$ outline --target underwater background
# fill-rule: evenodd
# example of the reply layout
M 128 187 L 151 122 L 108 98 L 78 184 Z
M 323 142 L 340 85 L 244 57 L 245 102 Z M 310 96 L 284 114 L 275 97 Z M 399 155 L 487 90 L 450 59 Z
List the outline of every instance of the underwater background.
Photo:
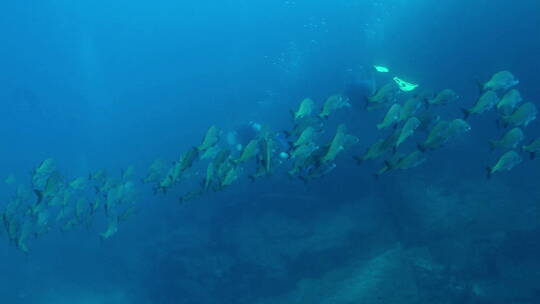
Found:
M 467 119 L 472 130 L 439 149 L 429 152 L 421 166 L 376 177 L 372 175 L 384 164 L 381 159 L 357 164 L 353 158 L 393 130 L 376 130 L 386 111 L 365 111 L 363 100 L 350 98 L 351 107 L 342 108 L 324 123 L 323 137 L 328 142 L 341 122 L 359 141 L 335 158 L 335 169 L 306 183 L 282 170 L 252 181 L 249 165 L 232 186 L 179 204 L 179 197 L 200 183 L 206 168 L 195 165 L 185 179 L 165 193 L 142 181 L 156 157 L 172 164 L 180 154 L 199 144 L 210 125 L 219 126 L 224 136 L 255 122 L 277 131 L 292 129 L 291 113 L 306 96 L 313 99 L 319 108 L 329 95 L 345 93 L 350 84 L 362 84 L 366 98 L 392 78 L 373 70 L 373 65 L 389 66 L 391 73 L 432 91 L 450 88 L 460 96 L 456 102 L 437 108 L 442 119 L 462 118 L 461 108 L 471 107 L 480 95 L 477 83 L 487 81 L 496 71 L 509 70 L 516 76 L 523 100 L 537 104 L 540 97 L 540 2 L 535 0 L 506 1 L 352 0 L 321 1 L 235 0 L 171 1 L 80 1 L 5 1 L 0 9 L 0 102 L 1 162 L 0 210 L 6 209 L 18 190 L 14 183 L 29 187 L 40 163 L 51 157 L 62 176 L 69 180 L 103 169 L 113 175 L 132 167 L 136 210 L 120 223 L 114 236 L 103 238 L 106 218 L 70 229 L 51 229 L 28 238 L 26 251 L 10 238 L 5 212 L 0 237 L 0 302 L 41 304 L 208 303 L 540 303 L 540 162 L 521 152 L 524 161 L 511 170 L 486 178 L 486 166 L 493 166 L 504 150 L 490 151 L 488 142 L 504 134 L 493 111 Z M 540 123 L 534 120 L 524 130 L 526 144 L 540 135 Z M 426 136 L 420 133 L 406 144 L 412 149 Z

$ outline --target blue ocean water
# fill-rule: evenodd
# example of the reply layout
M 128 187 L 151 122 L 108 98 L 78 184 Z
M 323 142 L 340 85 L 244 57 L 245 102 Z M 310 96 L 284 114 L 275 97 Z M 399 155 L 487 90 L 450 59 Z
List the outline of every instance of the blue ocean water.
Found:
M 420 86 L 409 95 L 453 89 L 460 97 L 453 103 L 428 109 L 445 121 L 463 117 L 460 109 L 472 107 L 481 93 L 476 83 L 487 81 L 496 71 L 509 70 L 520 80 L 516 87 L 525 101 L 538 105 L 540 74 L 540 2 L 533 0 L 509 1 L 348 0 L 326 1 L 170 1 L 82 1 L 49 0 L 2 3 L 0 14 L 0 32 L 4 38 L 0 51 L 0 128 L 2 136 L 0 204 L 3 225 L 0 234 L 0 303 L 111 303 L 521 303 L 540 303 L 540 219 L 539 164 L 520 148 L 540 135 L 538 120 L 522 128 L 526 139 L 516 148 L 523 161 L 514 168 L 486 179 L 486 166 L 493 166 L 505 150 L 490 151 L 488 142 L 505 134 L 495 110 L 468 118 L 471 130 L 440 148 L 422 153 L 426 159 L 420 166 L 373 177 L 392 154 L 357 164 L 353 157 L 363 154 L 370 145 L 394 132 L 392 128 L 380 131 L 376 127 L 387 110 L 366 111 L 364 99 L 397 76 Z M 318 112 L 326 99 L 333 94 L 348 94 L 350 106 L 340 109 L 323 121 L 318 141 L 321 146 L 331 141 L 340 123 L 359 140 L 332 160 L 333 171 L 305 182 L 287 173 L 293 161 L 274 156 L 276 168 L 271 175 L 250 180 L 257 166 L 255 160 L 238 167 L 238 179 L 228 186 L 180 204 L 178 198 L 199 186 L 207 171 L 201 160 L 186 171 L 180 183 L 159 193 L 155 184 L 142 182 L 155 158 L 161 158 L 168 169 L 185 152 L 200 143 L 210 125 L 219 126 L 223 143 L 231 133 L 241 137 L 256 123 L 278 132 L 293 129 L 292 113 L 306 96 L 314 100 Z M 58 224 L 58 207 L 49 201 L 43 212 L 34 178 L 41 162 L 53 158 L 57 170 L 67 182 L 104 168 L 115 183 L 133 190 L 133 211 L 119 217 L 118 231 L 108 238 L 99 235 L 107 231 L 108 207 L 100 207 L 95 216 L 76 209 L 79 201 L 111 198 L 91 187 L 71 192 L 73 219 L 86 218 L 70 229 Z M 418 132 L 396 152 L 411 152 L 428 134 Z M 41 214 L 48 214 L 42 231 L 34 228 Z M 132 166 L 136 172 L 120 183 L 120 175 Z M 375 72 L 373 64 L 391 68 L 388 74 Z M 10 213 L 11 202 L 20 200 L 22 207 Z M 357 85 L 362 89 L 350 95 L 350 86 Z M 288 150 L 277 142 L 278 152 Z M 57 192 L 44 200 L 60 196 Z

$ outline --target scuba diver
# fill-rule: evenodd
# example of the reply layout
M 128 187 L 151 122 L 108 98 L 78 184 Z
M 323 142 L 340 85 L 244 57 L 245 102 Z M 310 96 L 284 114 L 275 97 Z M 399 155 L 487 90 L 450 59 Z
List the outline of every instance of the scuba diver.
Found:
M 246 124 L 243 124 L 232 130 L 226 133 L 226 143 L 231 147 L 233 151 L 240 152 L 250 141 L 258 136 L 262 129 L 262 124 L 255 122 L 251 121 Z M 285 133 L 283 132 L 277 132 L 274 138 L 279 145 L 279 157 L 283 159 L 287 159 L 290 157 L 286 151 L 290 151 L 290 144 Z
M 240 125 L 231 131 L 227 132 L 226 137 L 226 141 L 229 146 L 231 146 L 233 151 L 241 151 L 246 144 L 251 140 L 257 137 L 262 127 L 260 124 L 250 121 L 249 123 Z
M 371 72 L 366 70 L 362 67 L 359 69 L 348 69 L 345 78 L 345 87 L 344 92 L 345 96 L 349 98 L 351 105 L 364 105 L 367 98 L 375 93 L 376 87 L 375 75 Z

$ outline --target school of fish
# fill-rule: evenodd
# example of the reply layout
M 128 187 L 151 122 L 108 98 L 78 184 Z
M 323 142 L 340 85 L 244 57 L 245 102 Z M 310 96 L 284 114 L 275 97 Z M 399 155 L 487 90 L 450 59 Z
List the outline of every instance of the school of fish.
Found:
M 360 134 L 352 134 L 344 123 L 338 123 L 336 128 L 329 122 L 336 112 L 351 109 L 351 102 L 345 95 L 334 94 L 319 104 L 310 98 L 303 99 L 296 110 L 291 111 L 290 128 L 283 131 L 264 124 L 249 142 L 239 149 L 230 146 L 223 138 L 224 131 L 215 125 L 210 126 L 199 143 L 182 153 L 171 163 L 158 158 L 150 165 L 143 179 L 136 178 L 133 166 L 127 167 L 116 177 L 109 175 L 104 169 L 71 179 L 62 175 L 53 159 L 46 159 L 36 166 L 27 183 L 18 183 L 14 175 L 9 175 L 4 182 L 15 191 L 0 212 L 6 237 L 14 246 L 24 252 L 29 252 L 28 242 L 54 229 L 66 231 L 82 226 L 98 225 L 100 237 L 105 240 L 114 236 L 118 231 L 119 224 L 136 213 L 139 196 L 139 181 L 152 187 L 155 195 L 167 195 L 184 183 L 192 189 L 179 196 L 178 203 L 184 203 L 211 193 L 222 191 L 246 178 L 253 180 L 280 173 L 308 182 L 326 175 L 336 168 L 339 160 L 355 159 L 359 166 L 369 160 L 382 159 L 382 168 L 373 174 L 378 177 L 397 170 L 410 170 L 425 163 L 431 151 L 444 147 L 470 131 L 472 126 L 466 121 L 474 115 L 480 115 L 495 109 L 499 117 L 498 122 L 503 131 L 500 137 L 487 141 L 492 149 L 501 155 L 486 168 L 488 178 L 497 173 L 511 170 L 523 161 L 521 153 L 528 153 L 532 160 L 540 150 L 540 137 L 522 145 L 526 138 L 524 130 L 537 116 L 536 105 L 531 102 L 524 102 L 520 92 L 514 88 L 519 82 L 510 71 L 502 71 L 494 74 L 487 82 L 480 84 L 481 94 L 474 104 L 463 110 L 464 117 L 442 120 L 436 110 L 459 99 L 458 94 L 450 89 L 444 89 L 435 94 L 401 89 L 395 81 L 389 81 L 367 98 L 366 111 L 386 111 L 376 128 L 382 135 L 359 156 L 346 152 L 360 143 Z M 288 143 L 285 147 L 277 138 L 284 133 Z

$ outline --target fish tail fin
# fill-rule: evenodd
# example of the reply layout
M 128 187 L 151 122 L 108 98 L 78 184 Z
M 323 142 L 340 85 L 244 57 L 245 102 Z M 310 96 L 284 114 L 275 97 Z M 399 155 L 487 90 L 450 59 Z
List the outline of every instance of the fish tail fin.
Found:
M 490 142 L 489 140 L 490 150 L 493 151 L 494 151 L 497 146 L 497 141 L 493 140 L 491 140 Z
M 33 190 L 35 194 L 37 199 L 36 204 L 40 204 L 43 198 L 43 192 L 41 190 L 35 189 Z
M 293 141 L 287 141 L 288 148 L 287 151 L 289 153 L 295 148 L 294 143 Z
M 429 97 L 426 97 L 422 98 L 422 100 L 425 110 L 429 110 L 429 109 L 431 105 L 431 103 L 429 101 Z
M 463 108 L 461 110 L 464 116 L 464 118 L 462 119 L 466 120 L 468 119 L 471 113 L 471 111 L 469 109 Z
M 166 187 L 158 186 L 156 188 L 155 186 L 154 194 L 165 194 L 167 193 L 167 189 Z
M 309 181 L 309 179 L 305 176 L 299 175 L 298 178 L 305 184 L 307 184 Z
M 418 143 L 417 145 L 417 149 L 421 152 L 426 152 L 427 149 L 426 148 L 422 143 Z
M 360 156 L 354 156 L 353 158 L 356 160 L 357 164 L 357 165 L 361 165 L 363 163 L 364 159 Z
M 384 160 L 384 163 L 385 165 L 388 169 L 389 170 L 393 169 L 393 167 L 392 163 L 388 160 Z
M 492 168 L 488 166 L 486 168 L 486 173 L 487 179 L 491 179 L 493 172 L 492 173 Z
M 289 108 L 289 112 L 292 119 L 294 122 L 296 119 L 296 114 L 294 110 L 290 109 Z
M 475 78 L 475 82 L 477 87 L 480 94 L 484 91 L 484 82 L 483 84 L 480 80 L 476 79 Z

